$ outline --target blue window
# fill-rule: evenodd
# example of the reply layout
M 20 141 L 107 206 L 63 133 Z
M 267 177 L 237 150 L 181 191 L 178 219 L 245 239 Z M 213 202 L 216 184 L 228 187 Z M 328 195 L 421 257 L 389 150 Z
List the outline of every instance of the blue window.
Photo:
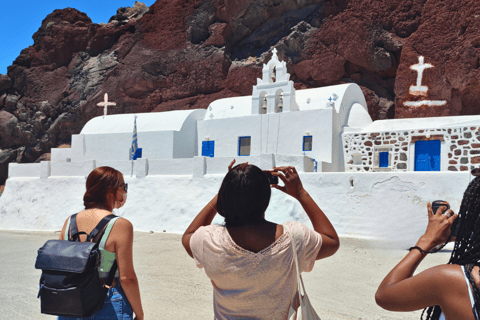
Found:
M 214 157 L 214 148 L 215 144 L 214 141 L 202 141 L 202 156 Z
M 240 156 L 250 156 L 251 144 L 251 137 L 249 136 L 245 136 L 243 137 L 239 137 L 239 141 L 238 154 Z
M 432 140 L 428 141 L 415 141 L 415 171 L 440 171 L 440 162 L 441 140 Z
M 304 136 L 303 139 L 303 151 L 312 151 L 312 141 L 313 137 L 311 136 Z
M 379 167 L 389 167 L 389 152 L 379 152 Z

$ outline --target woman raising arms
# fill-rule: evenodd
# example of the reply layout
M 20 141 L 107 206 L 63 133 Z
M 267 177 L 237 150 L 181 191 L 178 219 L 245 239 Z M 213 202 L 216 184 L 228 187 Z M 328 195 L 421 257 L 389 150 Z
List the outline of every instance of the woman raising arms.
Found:
M 480 293 L 479 289 L 480 281 L 479 271 L 480 259 L 480 177 L 476 177 L 469 185 L 463 197 L 458 217 L 458 232 L 450 259 L 447 264 L 430 268 L 414 276 L 414 272 L 425 256 L 437 246 L 449 241 L 451 237 L 451 227 L 457 217 L 451 210 L 441 207 L 434 213 L 429 202 L 427 206 L 428 212 L 428 225 L 425 232 L 403 260 L 387 275 L 380 285 L 375 296 L 377 304 L 385 309 L 393 311 L 410 311 L 424 309 L 421 318 L 426 314 L 426 319 L 468 320 L 479 319 L 480 309 Z
M 203 268 L 212 282 L 214 294 L 214 309 L 215 319 L 286 319 L 296 296 L 297 280 L 295 265 L 293 259 L 292 243 L 286 229 L 291 233 L 294 238 L 300 272 L 311 272 L 315 261 L 333 255 L 339 247 L 339 239 L 329 220 L 305 190 L 294 167 L 286 167 L 276 168 L 272 174 L 278 177 L 284 182 L 284 186 L 271 185 L 295 198 L 300 202 L 312 222 L 314 231 L 297 222 L 288 222 L 283 225 L 276 224 L 265 219 L 265 212 L 269 203 L 271 192 L 271 186 L 264 172 L 255 166 L 244 163 L 236 166 L 227 173 L 216 196 L 203 208 L 184 233 L 182 242 L 188 254 L 193 257 L 197 266 Z M 210 225 L 217 212 L 225 218 L 225 226 Z

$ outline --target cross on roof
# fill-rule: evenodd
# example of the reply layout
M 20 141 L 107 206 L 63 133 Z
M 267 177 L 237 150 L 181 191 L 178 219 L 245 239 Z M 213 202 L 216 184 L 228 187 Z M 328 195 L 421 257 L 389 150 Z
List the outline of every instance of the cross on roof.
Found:
M 279 60 L 278 59 L 277 52 L 278 52 L 276 48 L 273 48 L 272 53 L 273 53 L 272 58 L 273 59 Z
M 328 100 L 331 102 L 333 100 L 331 96 Z
M 106 92 L 104 96 L 104 101 L 96 104 L 99 107 L 104 107 L 104 113 L 103 117 L 105 117 L 107 114 L 107 110 L 108 106 L 116 106 L 116 103 L 114 102 L 109 102 L 108 99 L 108 95 Z

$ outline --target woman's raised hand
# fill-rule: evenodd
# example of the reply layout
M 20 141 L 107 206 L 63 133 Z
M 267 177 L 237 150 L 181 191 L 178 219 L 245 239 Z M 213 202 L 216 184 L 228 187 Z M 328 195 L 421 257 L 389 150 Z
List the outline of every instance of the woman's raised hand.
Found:
M 276 188 L 297 199 L 299 199 L 302 194 L 306 192 L 303 186 L 295 167 L 291 166 L 286 167 L 285 166 L 281 167 L 275 167 L 271 174 L 278 177 L 284 182 L 284 186 L 272 185 L 272 187 Z
M 235 163 L 236 161 L 234 158 L 228 166 L 228 171 L 230 171 Z
M 428 223 L 427 228 L 424 234 L 421 238 L 422 240 L 426 241 L 429 245 L 434 247 L 440 244 L 445 243 L 450 235 L 450 228 L 454 221 L 458 216 L 451 209 L 445 210 L 447 206 L 440 207 L 435 214 L 432 210 L 430 202 L 427 203 L 428 219 Z M 428 248 L 423 250 L 429 250 Z
M 228 166 L 228 171 L 230 171 L 233 167 L 236 162 L 236 161 L 234 158 Z M 246 162 L 244 163 L 241 164 L 248 165 L 248 162 Z

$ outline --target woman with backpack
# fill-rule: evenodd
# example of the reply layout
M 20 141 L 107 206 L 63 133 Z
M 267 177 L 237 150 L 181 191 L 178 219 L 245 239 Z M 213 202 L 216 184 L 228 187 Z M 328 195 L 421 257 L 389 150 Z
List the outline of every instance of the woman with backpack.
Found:
M 458 216 L 445 206 L 440 207 L 433 213 L 431 203 L 427 203 L 428 219 L 427 229 L 410 251 L 390 272 L 382 282 L 377 290 L 375 297 L 377 304 L 384 309 L 392 311 L 410 311 L 424 309 L 421 318 L 426 315 L 425 319 L 432 320 L 458 319 L 467 320 L 480 319 L 480 273 L 480 177 L 476 177 L 469 185 L 464 194 Z M 442 247 L 436 247 L 446 243 L 450 240 L 456 241 L 448 264 L 439 265 L 414 275 L 415 270 L 428 253 L 436 252 Z M 451 229 L 456 236 L 452 238 Z
M 222 183 L 218 194 L 203 208 L 184 233 L 182 242 L 188 254 L 194 259 L 197 266 L 204 269 L 212 283 L 214 292 L 214 309 L 215 319 L 286 319 L 292 306 L 297 303 L 297 273 L 293 249 L 297 253 L 299 272 L 310 272 L 316 260 L 333 255 L 339 249 L 339 238 L 329 220 L 305 190 L 294 167 L 285 167 L 275 168 L 271 174 L 281 179 L 285 185 L 270 184 L 266 174 L 258 167 L 244 163 L 231 169 L 235 161 L 233 161 Z M 269 203 L 272 187 L 282 191 L 298 200 L 305 210 L 313 225 L 314 231 L 298 222 L 288 222 L 282 225 L 265 220 L 265 212 Z M 225 225 L 210 225 L 217 212 L 225 218 Z M 291 234 L 295 244 L 293 247 Z
M 103 319 L 133 319 L 133 311 L 137 320 L 144 320 L 144 315 L 141 301 L 138 281 L 134 269 L 132 252 L 133 246 L 133 226 L 126 218 L 114 217 L 92 241 L 98 242 L 101 255 L 100 264 L 98 270 L 101 281 L 105 282 L 112 267 L 118 266 L 113 283 L 109 289 L 102 309 L 90 317 L 82 318 L 58 317 L 59 320 L 86 319 L 98 320 Z M 124 181 L 123 176 L 120 172 L 107 166 L 94 169 L 89 175 L 86 182 L 86 191 L 83 198 L 85 209 L 76 215 L 76 225 L 78 230 L 89 233 L 106 217 L 112 214 L 112 209 L 122 207 L 126 202 L 128 186 Z M 71 216 L 65 222 L 60 235 L 60 239 L 68 240 L 71 229 Z M 85 241 L 87 235 L 80 235 L 80 241 Z

